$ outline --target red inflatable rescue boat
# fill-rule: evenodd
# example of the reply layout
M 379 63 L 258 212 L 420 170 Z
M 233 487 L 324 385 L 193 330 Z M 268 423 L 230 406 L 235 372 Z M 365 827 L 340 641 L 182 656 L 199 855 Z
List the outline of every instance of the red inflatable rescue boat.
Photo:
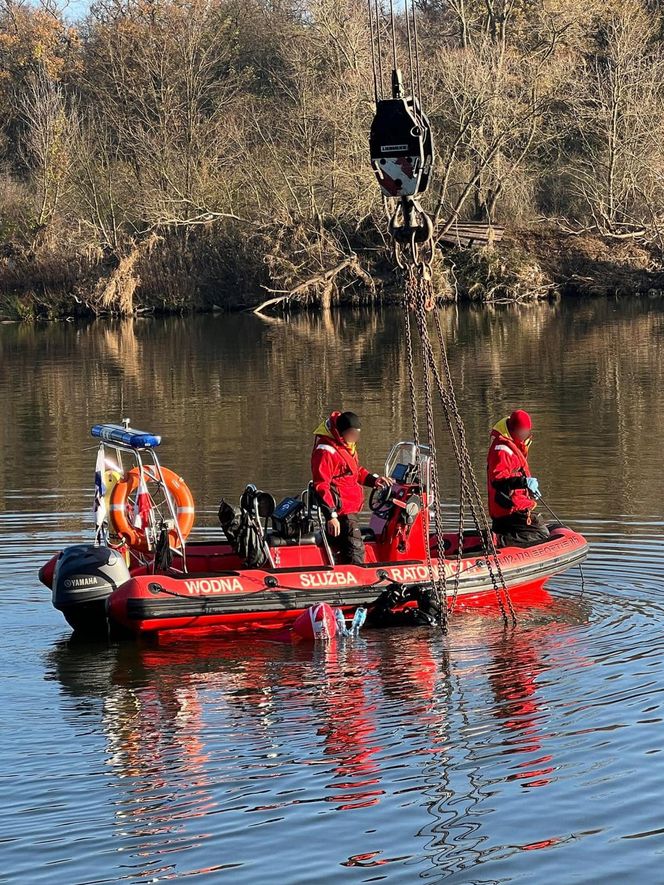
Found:
M 363 565 L 337 565 L 323 530 L 323 520 L 310 489 L 277 505 L 272 497 L 248 485 L 237 509 L 223 502 L 219 515 L 226 528 L 226 538 L 217 529 L 210 540 L 186 541 L 194 518 L 182 478 L 160 466 L 155 450 L 161 438 L 125 426 L 96 425 L 91 433 L 101 440 L 96 475 L 96 542 L 68 547 L 42 567 L 39 579 L 52 589 L 53 603 L 77 632 L 98 633 L 109 628 L 132 634 L 280 631 L 291 626 L 309 606 L 325 602 L 341 609 L 350 619 L 359 606 L 368 609 L 368 625 L 390 612 L 411 610 L 431 622 L 447 600 L 448 609 L 503 604 L 509 595 L 515 607 L 540 599 L 546 581 L 584 561 L 589 546 L 581 534 L 561 525 L 551 526 L 550 540 L 531 548 L 494 548 L 495 539 L 475 532 L 438 534 L 432 522 L 429 503 L 430 451 L 407 441 L 394 445 L 386 462 L 386 474 L 392 478 L 392 488 L 371 490 L 369 523 L 363 530 L 367 559 Z M 123 461 L 129 457 L 133 463 L 125 471 Z

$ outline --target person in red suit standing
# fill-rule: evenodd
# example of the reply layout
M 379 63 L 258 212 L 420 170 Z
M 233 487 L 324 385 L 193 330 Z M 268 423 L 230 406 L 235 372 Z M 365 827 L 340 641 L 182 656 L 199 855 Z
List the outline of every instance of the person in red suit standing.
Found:
M 538 480 L 531 475 L 528 459 L 528 453 L 532 438 L 532 421 L 530 415 L 522 409 L 516 409 L 510 416 L 499 421 L 492 429 L 487 462 L 489 507 L 493 531 L 497 534 L 500 546 L 528 547 L 548 539 L 549 531 L 542 517 L 534 513 L 540 493 Z
M 391 484 L 391 479 L 370 472 L 360 465 L 357 450 L 361 427 L 360 419 L 355 413 L 334 411 L 315 431 L 315 440 L 311 458 L 311 465 L 314 489 L 325 519 L 328 538 L 340 564 L 364 564 L 365 549 L 358 521 L 358 515 L 364 504 L 364 488 Z

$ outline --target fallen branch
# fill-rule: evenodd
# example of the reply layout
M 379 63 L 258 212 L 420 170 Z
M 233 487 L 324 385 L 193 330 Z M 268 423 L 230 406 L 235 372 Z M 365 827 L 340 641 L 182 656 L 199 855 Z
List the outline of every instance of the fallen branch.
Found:
M 291 296 L 287 292 L 287 294 L 275 298 L 269 299 L 265 301 L 255 308 L 250 311 L 254 314 L 262 314 L 265 309 L 273 305 L 285 302 L 289 300 Z
M 573 229 L 564 224 L 561 220 L 556 219 L 555 222 L 557 227 L 566 234 L 573 236 L 581 236 L 585 234 L 593 234 L 604 237 L 614 239 L 636 239 L 643 238 L 647 235 L 647 230 L 644 226 L 633 230 L 613 231 L 606 229 L 596 224 L 586 227 L 577 229 Z
M 638 239 L 643 238 L 646 234 L 646 229 L 644 228 L 632 231 L 616 232 L 607 231 L 604 236 L 614 239 Z
M 250 311 L 255 314 L 260 314 L 268 307 L 292 300 L 302 299 L 312 288 L 323 287 L 323 291 L 328 293 L 333 282 L 342 271 L 349 268 L 353 270 L 356 276 L 364 282 L 375 293 L 375 285 L 369 274 L 360 266 L 356 255 L 352 254 L 333 268 L 316 275 L 299 284 L 290 290 L 274 289 L 264 286 L 265 291 L 277 296 L 266 300 Z M 329 304 L 329 298 L 324 300 Z
M 167 215 L 162 216 L 151 226 L 150 230 L 158 230 L 164 228 L 177 228 L 207 225 L 222 219 L 228 220 L 229 219 L 248 224 L 254 223 L 247 219 L 232 213 L 216 212 L 209 212 L 203 212 L 198 215 L 182 217 Z

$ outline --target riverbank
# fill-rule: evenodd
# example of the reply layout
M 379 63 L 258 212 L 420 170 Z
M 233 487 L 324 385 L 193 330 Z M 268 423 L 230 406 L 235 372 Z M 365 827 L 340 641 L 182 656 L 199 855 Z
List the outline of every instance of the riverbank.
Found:
M 230 228 L 203 231 L 187 238 L 151 236 L 121 256 L 64 249 L 37 243 L 30 249 L 6 242 L 0 252 L 0 320 L 42 320 L 151 312 L 164 314 L 255 309 L 265 301 L 273 311 L 303 307 L 326 308 L 333 305 L 395 302 L 400 296 L 400 283 L 389 252 L 379 240 L 376 226 L 355 233 L 350 250 L 309 257 L 312 250 L 303 248 L 296 231 L 281 232 L 277 247 L 271 231 L 264 230 L 245 236 Z M 504 239 L 493 248 L 444 248 L 435 269 L 440 300 L 491 304 L 516 303 L 561 297 L 632 296 L 664 292 L 664 269 L 658 265 L 655 251 L 635 241 L 572 233 L 551 225 L 543 224 L 506 232 Z M 304 251 L 309 259 L 307 267 L 297 263 Z

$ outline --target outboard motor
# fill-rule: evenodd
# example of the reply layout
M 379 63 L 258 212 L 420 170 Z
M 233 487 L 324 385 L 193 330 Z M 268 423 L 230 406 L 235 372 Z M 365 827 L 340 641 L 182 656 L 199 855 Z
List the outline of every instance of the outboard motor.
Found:
M 56 564 L 52 587 L 52 601 L 55 608 L 61 611 L 75 632 L 98 635 L 107 633 L 106 600 L 117 587 L 130 579 L 130 573 L 122 556 L 110 547 L 80 544 L 69 547 L 62 551 Z

